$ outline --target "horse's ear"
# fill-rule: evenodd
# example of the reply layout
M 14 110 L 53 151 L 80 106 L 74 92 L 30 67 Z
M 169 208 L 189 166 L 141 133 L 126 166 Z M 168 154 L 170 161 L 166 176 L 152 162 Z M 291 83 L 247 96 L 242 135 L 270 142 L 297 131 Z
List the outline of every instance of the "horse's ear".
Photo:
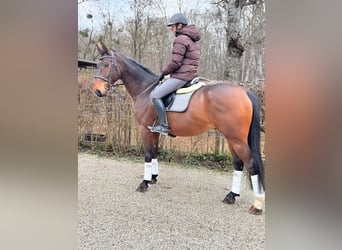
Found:
M 109 50 L 108 49 L 101 40 L 100 43 L 99 41 L 96 45 L 96 47 L 100 55 L 102 55 L 106 53 L 107 54 L 109 54 Z

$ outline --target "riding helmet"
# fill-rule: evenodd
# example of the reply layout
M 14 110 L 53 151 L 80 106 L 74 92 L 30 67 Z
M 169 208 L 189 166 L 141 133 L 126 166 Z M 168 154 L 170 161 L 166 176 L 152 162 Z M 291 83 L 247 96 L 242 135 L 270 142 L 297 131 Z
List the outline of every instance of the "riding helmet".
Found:
M 186 26 L 188 23 L 189 22 L 187 17 L 183 14 L 181 13 L 177 13 L 173 15 L 170 19 L 167 25 L 168 26 L 170 26 L 174 24 L 181 23 Z

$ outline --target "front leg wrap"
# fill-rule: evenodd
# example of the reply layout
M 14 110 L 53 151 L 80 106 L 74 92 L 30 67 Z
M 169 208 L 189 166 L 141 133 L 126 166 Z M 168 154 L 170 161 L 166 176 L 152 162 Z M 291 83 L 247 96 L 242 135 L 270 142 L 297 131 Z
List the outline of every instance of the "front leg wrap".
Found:
M 152 163 L 150 162 L 145 162 L 144 175 L 144 180 L 149 181 L 153 180 L 152 179 Z
M 157 176 L 158 176 L 158 170 L 159 172 L 158 167 L 158 160 L 156 159 L 152 159 L 152 163 L 151 161 L 152 165 L 152 175 Z

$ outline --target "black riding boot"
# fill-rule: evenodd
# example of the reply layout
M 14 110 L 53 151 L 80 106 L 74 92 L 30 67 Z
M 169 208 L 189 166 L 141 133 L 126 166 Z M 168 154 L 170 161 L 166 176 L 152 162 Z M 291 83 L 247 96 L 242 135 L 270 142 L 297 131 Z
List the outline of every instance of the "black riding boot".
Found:
M 164 104 L 162 100 L 163 99 L 154 98 L 153 97 L 152 102 L 156 111 L 159 122 L 159 125 L 155 126 L 148 126 L 148 127 L 151 131 L 152 132 L 157 132 L 167 136 L 170 131 L 167 120 L 166 112 Z

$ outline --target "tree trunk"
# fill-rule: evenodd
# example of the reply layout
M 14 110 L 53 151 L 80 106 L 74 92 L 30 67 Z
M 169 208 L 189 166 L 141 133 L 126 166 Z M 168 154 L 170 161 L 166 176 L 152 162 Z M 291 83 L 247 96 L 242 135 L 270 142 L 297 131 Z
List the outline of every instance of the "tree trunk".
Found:
M 242 1 L 236 0 L 230 0 L 227 4 L 227 13 L 228 15 L 226 29 L 226 42 L 227 46 L 226 55 L 225 70 L 224 75 L 225 79 L 236 83 L 240 82 L 242 70 L 241 62 L 241 58 L 245 49 L 244 48 L 241 42 L 241 36 L 240 25 L 241 17 Z

